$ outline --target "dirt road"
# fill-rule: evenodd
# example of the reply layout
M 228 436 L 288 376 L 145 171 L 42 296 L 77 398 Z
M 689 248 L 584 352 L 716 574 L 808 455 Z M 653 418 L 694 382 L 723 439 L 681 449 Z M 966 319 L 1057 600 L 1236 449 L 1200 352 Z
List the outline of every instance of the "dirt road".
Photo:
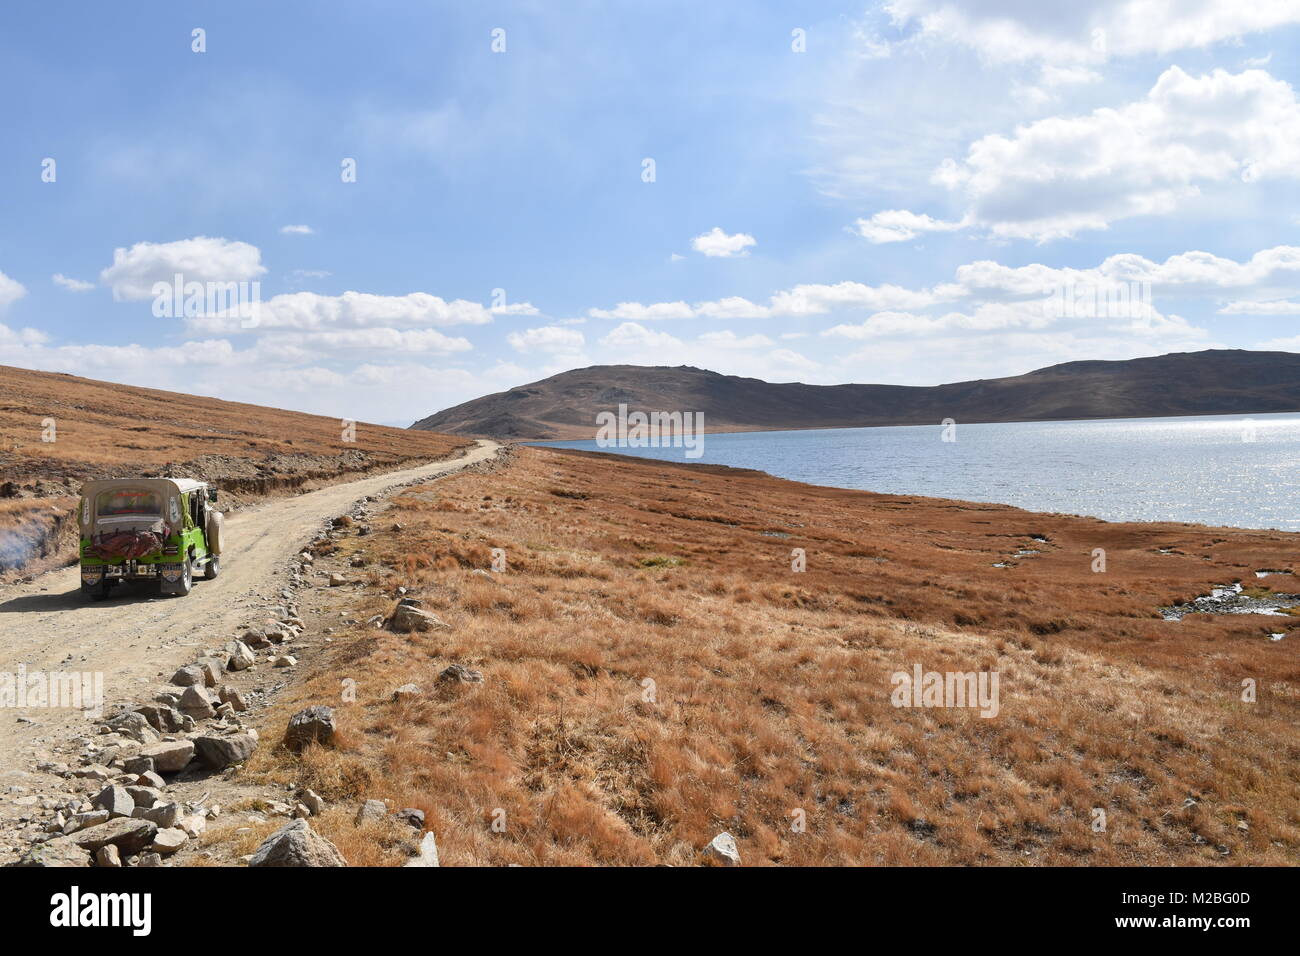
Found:
M 22 664 L 28 673 L 57 671 L 102 672 L 106 706 L 128 702 L 196 657 L 196 649 L 224 645 L 240 627 L 266 617 L 257 611 L 284 586 L 286 560 L 320 530 L 322 520 L 346 511 L 357 500 L 414 480 L 437 477 L 493 457 L 500 446 L 482 440 L 463 457 L 331 486 L 292 498 L 269 501 L 228 517 L 221 576 L 211 583 L 198 578 L 188 597 L 157 597 L 144 585 L 120 586 L 109 601 L 91 602 L 80 593 L 79 571 L 75 566 L 38 577 L 33 583 L 0 588 L 0 673 L 16 674 Z M 42 783 L 36 766 L 51 743 L 94 732 L 95 726 L 85 715 L 69 710 L 0 708 L 0 818 L 11 817 L 10 803 Z

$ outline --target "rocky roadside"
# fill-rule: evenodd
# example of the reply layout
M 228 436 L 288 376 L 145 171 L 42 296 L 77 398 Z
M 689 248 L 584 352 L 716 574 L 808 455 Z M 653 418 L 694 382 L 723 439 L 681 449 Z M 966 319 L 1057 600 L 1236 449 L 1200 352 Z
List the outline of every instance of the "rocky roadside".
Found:
M 308 822 L 325 811 L 325 801 L 311 790 L 250 785 L 240 779 L 239 768 L 265 742 L 297 749 L 312 741 L 330 745 L 335 727 L 330 707 L 313 707 L 294 715 L 287 728 L 265 728 L 262 716 L 302 663 L 319 657 L 333 642 L 333 622 L 349 620 L 350 569 L 327 557 L 332 542 L 345 535 L 368 535 L 375 511 L 387 506 L 383 496 L 370 496 L 324 524 L 316 538 L 282 569 L 282 587 L 250 602 L 247 621 L 224 645 L 204 647 L 194 660 L 144 692 L 141 700 L 109 707 L 90 733 L 50 742 L 34 751 L 27 785 L 10 786 L 0 797 L 0 860 L 10 866 L 167 866 L 171 865 L 344 866 L 347 860 Z M 368 800 L 356 810 L 357 826 L 384 819 L 408 832 L 409 866 L 438 866 L 436 839 L 424 830 L 423 812 Z M 238 854 L 232 847 L 250 832 L 264 830 L 279 818 L 285 822 L 251 853 Z M 417 610 L 402 604 L 391 621 L 373 620 L 372 626 L 410 627 Z

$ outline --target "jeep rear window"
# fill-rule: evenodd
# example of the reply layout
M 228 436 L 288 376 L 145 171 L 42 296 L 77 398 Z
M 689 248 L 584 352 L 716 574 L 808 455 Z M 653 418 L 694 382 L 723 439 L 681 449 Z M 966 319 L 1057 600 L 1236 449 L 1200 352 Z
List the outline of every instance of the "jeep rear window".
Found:
M 133 516 L 137 515 L 155 517 L 160 517 L 162 513 L 160 497 L 154 491 L 123 489 L 103 492 L 97 497 L 97 513 L 98 517 Z

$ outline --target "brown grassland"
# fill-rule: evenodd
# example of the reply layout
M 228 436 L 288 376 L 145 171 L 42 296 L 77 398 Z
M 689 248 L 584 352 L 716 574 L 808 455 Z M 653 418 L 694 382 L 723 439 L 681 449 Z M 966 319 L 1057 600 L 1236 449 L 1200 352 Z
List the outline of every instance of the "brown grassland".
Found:
M 335 633 L 331 649 L 268 715 L 267 727 L 282 728 L 289 713 L 314 702 L 335 705 L 341 724 L 338 746 L 293 757 L 277 746 L 263 747 L 244 770 L 249 779 L 314 787 L 336 807 L 317 824 L 355 865 L 399 863 L 399 840 L 354 827 L 345 807 L 375 796 L 425 811 L 445 865 L 686 864 L 721 829 L 736 836 L 745 865 L 1017 865 L 1295 864 L 1300 850 L 1299 627 L 1279 642 L 1267 637 L 1296 618 L 1195 615 L 1170 623 L 1156 609 L 1232 581 L 1300 591 L 1293 573 L 1255 580 L 1255 568 L 1293 569 L 1297 536 L 1177 524 L 1122 524 L 980 504 L 812 487 L 751 473 L 522 447 L 491 473 L 467 473 L 405 491 L 369 537 L 350 533 L 320 548 L 322 560 L 345 562 L 363 553 L 367 586 L 350 597 L 357 621 L 389 612 L 402 585 L 447 622 L 447 629 L 403 636 L 358 623 Z M 971 709 L 892 707 L 890 675 L 917 665 L 936 671 L 998 671 L 1001 712 L 987 720 Z M 454 661 L 483 671 L 482 685 L 438 684 L 437 674 Z M 407 681 L 421 685 L 424 697 L 399 704 L 391 691 Z M 357 681 L 357 702 L 339 704 L 342 678 Z M 508 570 L 488 575 L 493 547 L 506 551 Z M 807 571 L 792 572 L 791 550 L 806 549 Z M 1243 680 L 1257 684 L 1257 701 L 1242 701 Z M 1106 571 L 1092 571 L 1096 548 L 1106 550 Z M 1105 812 L 1105 830 L 1094 831 L 1094 808 Z

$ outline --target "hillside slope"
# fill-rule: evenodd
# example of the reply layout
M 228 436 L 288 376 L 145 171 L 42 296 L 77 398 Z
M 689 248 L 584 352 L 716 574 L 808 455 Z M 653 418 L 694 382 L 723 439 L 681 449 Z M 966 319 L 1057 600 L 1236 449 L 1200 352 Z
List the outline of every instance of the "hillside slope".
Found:
M 343 423 L 339 419 L 0 365 L 0 574 L 54 554 L 72 531 L 66 513 L 83 481 L 94 478 L 162 473 L 218 481 L 225 509 L 254 497 L 308 487 L 449 456 L 471 443 L 456 437 L 357 423 L 354 441 L 344 441 Z
M 572 439 L 594 437 L 596 413 L 626 403 L 631 410 L 702 411 L 708 432 L 937 423 L 948 417 L 963 422 L 1019 421 L 1280 412 L 1300 410 L 1300 353 L 1209 350 L 1122 361 L 1081 361 L 1052 366 L 1017 376 L 932 386 L 776 384 L 688 367 L 596 366 L 571 371 L 446 409 L 415 423 L 411 428 L 472 436 L 521 439 Z

